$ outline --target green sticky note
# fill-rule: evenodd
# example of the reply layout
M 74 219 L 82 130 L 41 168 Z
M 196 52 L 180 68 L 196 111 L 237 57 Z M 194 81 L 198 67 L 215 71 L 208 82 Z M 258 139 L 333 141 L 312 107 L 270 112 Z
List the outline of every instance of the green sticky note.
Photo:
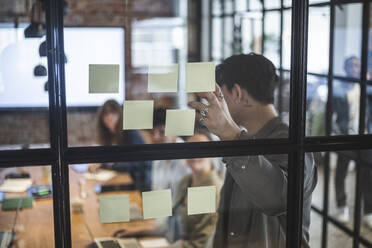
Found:
M 89 64 L 89 93 L 119 93 L 119 64 Z
M 129 209 L 129 195 L 123 194 L 121 195 L 99 196 L 100 221 L 102 223 L 124 222 L 128 222 L 130 214 Z
M 194 63 L 187 63 L 186 66 L 186 91 L 190 93 L 193 92 L 211 92 L 215 91 L 215 66 L 214 62 L 198 62 Z
M 178 64 L 174 64 L 176 65 L 160 66 L 153 66 L 149 67 L 148 78 L 148 92 L 152 93 L 161 92 L 177 92 L 178 88 L 178 76 L 179 68 Z
M 123 129 L 125 130 L 144 129 L 152 129 L 153 127 L 153 115 L 154 103 L 151 99 L 150 101 L 124 101 L 123 108 Z
M 9 198 L 4 200 L 2 204 L 2 209 L 3 211 L 10 210 L 17 210 L 18 206 L 20 210 L 21 209 L 26 208 L 31 208 L 33 205 L 33 198 L 31 197 L 21 197 L 17 198 Z
M 195 116 L 195 110 L 193 109 L 186 109 L 184 110 L 166 110 L 166 115 L 165 136 L 191 136 L 194 134 Z
M 216 210 L 216 186 L 204 186 L 200 187 L 189 187 L 188 190 L 187 203 L 188 215 L 201 214 L 210 213 L 214 213 Z
M 172 207 L 171 192 L 170 188 L 165 190 L 161 190 L 145 192 L 142 192 L 143 213 L 144 219 L 155 218 L 160 218 L 170 216 L 172 215 Z

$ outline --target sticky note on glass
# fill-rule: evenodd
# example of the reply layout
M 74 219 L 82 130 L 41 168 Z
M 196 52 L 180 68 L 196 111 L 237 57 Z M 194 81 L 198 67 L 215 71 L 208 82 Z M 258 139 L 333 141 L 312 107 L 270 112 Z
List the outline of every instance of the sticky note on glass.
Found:
M 128 222 L 129 220 L 130 213 L 129 208 L 129 195 L 123 195 L 125 194 L 121 195 L 101 196 L 99 198 L 100 220 L 101 223 Z
M 195 110 L 193 109 L 186 109 L 184 110 L 166 110 L 166 115 L 165 136 L 191 136 L 194 134 L 195 114 Z
M 119 64 L 89 64 L 89 93 L 119 93 Z
M 190 93 L 193 92 L 211 92 L 215 91 L 215 66 L 214 62 L 199 62 L 195 63 L 187 63 L 186 66 L 186 91 Z
M 170 188 L 165 190 L 161 190 L 145 192 L 142 192 L 143 213 L 144 219 L 155 218 L 160 218 L 170 216 L 172 215 L 172 207 L 171 192 Z
M 152 100 L 148 101 L 136 101 L 133 100 L 129 101 L 124 101 L 123 108 L 123 130 L 148 129 L 153 129 L 153 117 L 154 103 Z
M 204 186 L 200 187 L 190 187 L 188 188 L 187 203 L 188 215 L 201 214 L 210 213 L 214 213 L 216 210 L 216 186 Z
M 178 64 L 174 64 L 176 65 L 162 66 L 153 66 L 149 67 L 148 76 L 148 92 L 152 93 L 161 92 L 177 92 L 178 88 L 178 76 L 179 68 Z

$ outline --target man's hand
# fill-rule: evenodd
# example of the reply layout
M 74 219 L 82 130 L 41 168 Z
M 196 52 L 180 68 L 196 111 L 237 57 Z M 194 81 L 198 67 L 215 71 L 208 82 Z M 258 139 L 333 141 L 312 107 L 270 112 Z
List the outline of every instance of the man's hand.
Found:
M 198 96 L 207 100 L 209 105 L 194 101 L 189 103 L 189 106 L 197 110 L 196 119 L 198 120 L 202 120 L 202 124 L 206 126 L 209 130 L 211 132 L 218 136 L 222 140 L 232 140 L 238 137 L 241 131 L 239 127 L 232 118 L 228 109 L 228 107 L 222 93 L 222 91 L 216 83 L 216 92 L 197 93 Z
M 137 227 L 133 227 L 131 228 L 126 228 L 120 229 L 113 234 L 113 237 L 121 238 L 126 237 L 131 237 L 138 236 L 143 234 L 145 230 L 145 228 Z

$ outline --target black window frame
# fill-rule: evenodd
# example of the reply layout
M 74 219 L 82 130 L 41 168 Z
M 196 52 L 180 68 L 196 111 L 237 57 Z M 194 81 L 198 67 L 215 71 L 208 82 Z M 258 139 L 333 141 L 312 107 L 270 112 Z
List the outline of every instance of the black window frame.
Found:
M 67 140 L 67 122 L 64 59 L 63 16 L 63 0 L 48 0 L 46 4 L 46 12 L 48 59 L 49 105 L 50 148 L 41 149 L 0 151 L 0 167 L 5 168 L 10 166 L 52 166 L 54 230 L 55 247 L 71 247 L 71 233 L 69 187 L 69 164 L 80 163 L 176 159 L 200 157 L 213 157 L 283 153 L 289 155 L 287 211 L 287 247 L 300 247 L 302 232 L 302 209 L 304 170 L 304 153 L 309 152 L 347 150 L 372 149 L 372 135 L 364 134 L 364 121 L 360 122 L 359 135 L 326 137 L 305 137 L 306 105 L 307 47 L 308 1 L 292 1 L 292 34 L 291 47 L 291 60 L 290 81 L 291 91 L 290 104 L 289 135 L 288 139 L 276 139 L 233 141 L 225 141 L 201 143 L 134 145 L 90 147 L 69 147 Z M 350 233 L 354 239 L 354 247 L 358 247 L 359 243 L 369 246 L 370 244 L 359 234 L 360 220 L 360 212 L 356 211 L 354 231 Z M 365 104 L 366 78 L 362 75 L 360 108 L 362 121 L 365 116 Z M 364 29 L 369 16 L 369 1 L 363 0 L 363 37 L 368 34 Z M 366 61 L 367 41 L 363 41 L 362 73 L 366 71 Z M 328 216 L 326 207 L 321 213 L 325 222 L 330 222 L 338 226 L 338 222 Z M 360 172 L 357 177 L 357 190 L 359 186 Z M 327 106 L 327 114 L 331 110 L 329 102 Z M 331 1 L 332 8 L 336 2 Z

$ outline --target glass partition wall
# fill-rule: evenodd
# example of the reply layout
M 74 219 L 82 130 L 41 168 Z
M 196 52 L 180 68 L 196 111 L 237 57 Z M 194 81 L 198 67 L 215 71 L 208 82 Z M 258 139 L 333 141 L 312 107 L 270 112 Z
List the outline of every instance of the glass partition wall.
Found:
M 33 173 L 46 171 L 41 167 L 51 168 L 51 181 L 54 231 L 50 233 L 54 238 L 54 247 L 81 247 L 108 236 L 125 236 L 126 229 L 152 225 L 159 218 L 177 213 L 176 208 L 170 208 L 174 190 L 163 192 L 171 186 L 164 185 L 154 194 L 150 173 L 160 163 L 159 169 L 166 168 L 168 162 L 185 161 L 178 168 L 195 172 L 195 163 L 203 163 L 201 170 L 210 163 L 209 169 L 222 179 L 233 173 L 225 164 L 226 160 L 237 158 L 258 158 L 264 161 L 284 156 L 283 181 L 278 210 L 267 215 L 284 214 L 286 225 L 286 239 L 280 244 L 284 247 L 299 247 L 302 239 L 302 224 L 310 220 L 302 217 L 309 203 L 310 182 L 306 176 L 310 157 L 319 170 L 318 185 L 314 192 L 323 192 L 313 200 L 312 213 L 321 218 L 314 226 L 321 226 L 321 233 L 310 232 L 322 237 L 320 247 L 327 247 L 327 235 L 336 230 L 349 239 L 344 244 L 370 246 L 369 232 L 362 224 L 365 213 L 368 209 L 364 204 L 365 175 L 372 170 L 364 150 L 371 149 L 372 139 L 368 131 L 368 86 L 370 79 L 368 75 L 369 14 L 370 6 L 368 1 L 338 4 L 334 1 L 275 1 L 211 0 L 198 11 L 209 16 L 209 46 L 199 44 L 203 48 L 209 48 L 209 60 L 195 62 L 213 62 L 217 65 L 230 55 L 253 52 L 263 54 L 273 61 L 281 82 L 275 94 L 275 105 L 282 120 L 289 124 L 288 135 L 280 139 L 220 140 L 215 137 L 182 137 L 166 141 L 163 129 L 149 129 L 138 132 L 143 141 L 139 143 L 97 142 L 92 138 L 101 103 L 111 98 L 118 102 L 120 111 L 122 102 L 129 100 L 144 101 L 155 100 L 154 107 L 170 109 L 185 108 L 188 102 L 199 98 L 187 92 L 183 81 L 187 76 L 187 53 L 191 50 L 192 28 L 187 18 L 187 10 L 193 6 L 189 0 L 170 1 L 169 8 L 165 9 L 155 1 L 141 7 L 130 1 L 120 2 L 110 11 L 96 11 L 104 8 L 98 3 L 91 4 L 97 19 L 81 16 L 86 5 L 72 5 L 70 15 L 64 16 L 67 12 L 65 1 L 61 0 L 45 1 L 47 60 L 47 82 L 49 126 L 49 146 L 40 148 L 17 150 L 8 149 L 0 151 L 0 168 L 32 166 Z M 355 186 L 354 197 L 348 190 L 350 206 L 350 223 L 342 224 L 335 216 L 331 181 L 338 156 L 347 156 L 350 171 L 345 184 Z M 178 92 L 148 94 L 147 86 L 150 66 L 162 66 L 164 62 L 179 65 Z M 91 64 L 94 73 L 103 65 L 115 72 L 115 80 L 121 82 L 115 94 L 100 99 L 87 94 Z M 338 134 L 332 122 L 337 119 L 335 104 L 337 95 L 336 79 L 350 88 L 345 94 L 350 98 L 356 97 L 358 104 L 353 113 L 356 117 L 348 116 L 348 133 Z M 203 196 L 212 197 L 207 210 L 192 210 L 199 219 L 213 217 L 208 214 L 217 210 L 210 205 L 219 189 L 213 182 L 202 185 L 214 190 L 204 191 Z M 194 191 L 195 174 L 179 193 L 185 195 L 186 190 Z M 229 239 L 249 237 L 245 234 L 237 233 L 230 229 L 228 233 Z M 99 19 L 112 21 L 112 27 L 106 29 L 99 26 Z M 67 24 L 84 21 L 91 25 L 82 29 Z M 355 77 L 347 75 L 350 66 L 357 70 L 359 57 L 360 68 Z M 243 176 L 247 165 L 239 162 L 235 169 Z M 109 218 L 120 219 L 128 224 L 107 224 L 103 222 L 114 222 Z M 152 11 L 164 19 L 143 18 Z M 127 206 L 128 214 L 117 212 L 119 204 Z M 182 206 L 189 208 L 193 199 L 181 200 Z M 355 56 L 345 68 L 341 61 L 351 56 Z M 66 60 L 74 59 L 74 69 L 66 65 Z M 113 240 L 100 240 L 101 244 L 114 245 Z M 160 202 L 169 204 L 167 210 L 157 206 Z M 265 186 L 260 180 L 251 187 Z M 146 200 L 156 198 L 150 208 Z M 86 39 L 80 50 L 78 41 Z M 323 42 L 319 42 L 315 35 L 322 36 Z M 98 56 L 86 62 L 88 56 Z M 131 235 L 141 241 L 141 235 Z M 318 25 L 327 29 L 317 29 Z M 344 42 L 336 43 L 336 38 Z M 80 73 L 75 71 L 81 66 Z

